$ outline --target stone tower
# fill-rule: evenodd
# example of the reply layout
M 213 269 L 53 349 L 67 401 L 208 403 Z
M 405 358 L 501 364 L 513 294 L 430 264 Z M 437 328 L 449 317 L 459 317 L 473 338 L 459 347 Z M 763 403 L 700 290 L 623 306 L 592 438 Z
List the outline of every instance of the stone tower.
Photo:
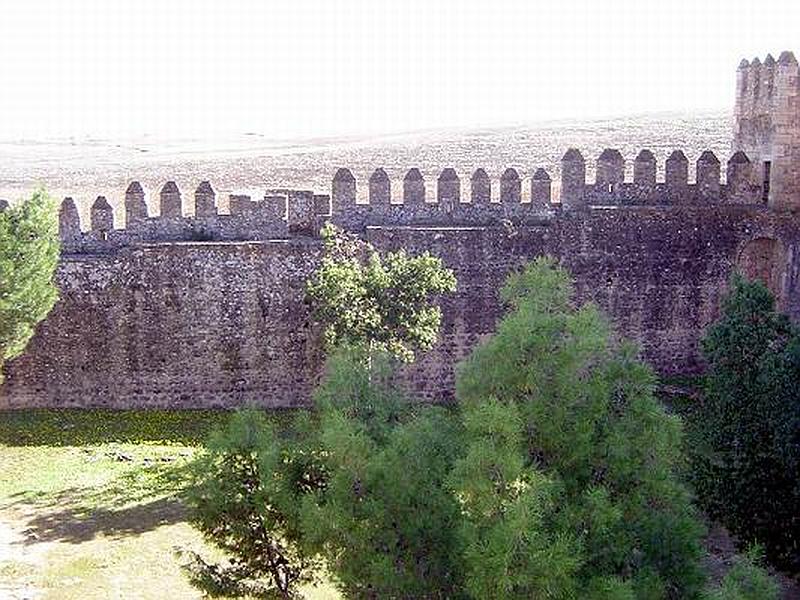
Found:
M 755 183 L 762 187 L 762 201 L 777 209 L 800 209 L 800 68 L 793 52 L 786 51 L 782 53 L 777 61 L 769 54 L 762 63 L 757 57 L 751 63 L 744 59 L 738 68 L 734 132 L 734 151 L 742 151 L 752 160 Z

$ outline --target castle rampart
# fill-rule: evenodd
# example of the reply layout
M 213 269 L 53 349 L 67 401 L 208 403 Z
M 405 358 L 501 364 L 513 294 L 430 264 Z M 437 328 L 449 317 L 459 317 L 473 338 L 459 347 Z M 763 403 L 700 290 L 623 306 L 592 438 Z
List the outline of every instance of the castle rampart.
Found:
M 495 186 L 484 169 L 475 169 L 465 194 L 457 171 L 445 168 L 429 188 L 419 170 L 411 168 L 395 187 L 385 170 L 378 168 L 368 180 L 368 203 L 356 202 L 358 183 L 349 170 L 340 168 L 333 178 L 330 196 L 290 190 L 267 190 L 262 201 L 232 195 L 229 214 L 220 214 L 212 185 L 203 181 L 194 193 L 194 216 L 184 216 L 183 196 L 175 184 L 166 184 L 156 198 L 161 204 L 160 216 L 150 216 L 142 187 L 133 181 L 125 193 L 125 223 L 115 223 L 112 208 L 102 196 L 93 203 L 89 227 L 84 232 L 74 201 L 65 198 L 59 216 L 64 255 L 57 275 L 62 299 L 38 331 L 25 355 L 8 365 L 6 385 L 0 390 L 0 406 L 233 406 L 251 402 L 277 407 L 305 403 L 323 365 L 317 326 L 311 322 L 304 298 L 304 285 L 318 263 L 321 246 L 316 234 L 326 219 L 360 235 L 383 250 L 404 247 L 413 252 L 431 251 L 457 272 L 458 292 L 443 299 L 444 320 L 439 344 L 403 374 L 406 382 L 428 399 L 445 400 L 452 394 L 453 367 L 480 339 L 491 333 L 503 310 L 497 292 L 508 273 L 537 255 L 553 255 L 575 275 L 579 301 L 595 301 L 614 319 L 623 334 L 639 342 L 645 357 L 664 373 L 692 372 L 700 366 L 697 345 L 703 327 L 715 316 L 728 276 L 737 265 L 769 281 L 789 313 L 800 315 L 797 266 L 792 258 L 800 248 L 800 232 L 793 216 L 764 207 L 750 174 L 750 160 L 740 151 L 728 160 L 724 183 L 719 159 L 708 151 L 697 158 L 697 182 L 688 182 L 688 159 L 678 150 L 667 159 L 664 181 L 656 181 L 656 157 L 645 149 L 634 158 L 633 181 L 625 181 L 625 156 L 612 148 L 598 156 L 596 181 L 586 182 L 586 160 L 575 148 L 564 154 L 558 203 L 549 173 L 538 168 L 529 176 L 508 168 Z
M 760 189 L 750 177 L 749 160 L 741 151 L 730 158 L 726 166 L 726 181 L 722 182 L 722 166 L 718 157 L 711 151 L 704 151 L 696 160 L 696 182 L 689 182 L 689 161 L 682 151 L 676 150 L 665 160 L 665 181 L 656 181 L 657 160 L 651 151 L 644 149 L 635 157 L 632 182 L 625 179 L 626 159 L 617 149 L 607 149 L 597 158 L 595 182 L 587 182 L 585 159 L 578 149 L 570 149 L 561 161 L 560 201 L 556 201 L 550 176 L 543 168 L 536 169 L 530 178 L 528 198 L 522 197 L 526 179 L 514 168 L 503 171 L 496 187 L 484 169 L 478 168 L 470 175 L 470 195 L 463 195 L 460 175 L 452 168 L 443 169 L 435 182 L 435 193 L 429 193 L 427 183 L 418 168 L 411 168 L 405 173 L 400 186 L 394 186 L 384 168 L 377 168 L 368 179 L 368 202 L 358 202 L 358 182 L 349 169 L 341 168 L 334 177 L 332 221 L 347 229 L 358 232 L 371 225 L 412 225 L 467 226 L 496 224 L 503 220 L 526 224 L 537 223 L 551 218 L 561 210 L 571 212 L 585 210 L 590 206 L 657 206 L 725 204 L 760 204 Z M 391 196 L 394 189 L 402 189 L 401 197 Z
M 211 183 L 203 181 L 195 191 L 193 212 L 175 182 L 166 182 L 148 206 L 142 185 L 133 181 L 125 191 L 124 218 L 116 214 L 103 196 L 96 199 L 84 224 L 73 199 L 64 199 L 59 215 L 62 256 L 57 275 L 61 296 L 51 315 L 40 325 L 25 354 L 7 364 L 5 384 L 0 389 L 0 408 L 42 406 L 171 407 L 294 406 L 306 403 L 323 367 L 318 325 L 312 322 L 303 291 L 321 256 L 320 226 L 328 220 L 385 250 L 430 251 L 456 272 L 458 290 L 442 299 L 443 319 L 439 343 L 401 376 L 420 395 L 434 401 L 452 398 L 455 364 L 493 330 L 504 309 L 498 291 L 508 274 L 536 256 L 551 255 L 570 270 L 575 280 L 578 302 L 595 301 L 613 320 L 621 333 L 639 343 L 644 357 L 662 374 L 692 373 L 702 367 L 698 346 L 704 327 L 715 318 L 729 277 L 736 269 L 763 280 L 775 293 L 781 309 L 800 320 L 800 217 L 790 209 L 800 206 L 800 148 L 797 63 L 789 52 L 777 59 L 741 63 L 737 82 L 735 151 L 729 159 L 707 151 L 694 158 L 695 181 L 689 181 L 689 157 L 677 149 L 664 159 L 664 181 L 657 179 L 659 158 L 646 148 L 633 157 L 632 180 L 625 179 L 627 156 L 612 148 L 588 160 L 595 165 L 595 181 L 587 181 L 587 158 L 575 147 L 564 152 L 558 182 L 544 168 L 510 169 L 491 175 L 479 167 L 468 174 L 447 167 L 429 182 L 416 167 L 396 174 L 379 167 L 364 182 L 342 167 L 333 176 L 330 195 L 283 189 L 266 190 L 263 200 L 233 194 L 224 215 Z M 358 201 L 359 186 L 366 186 L 365 201 Z
M 124 222 L 116 226 L 113 209 L 104 197 L 98 197 L 91 207 L 89 227 L 84 231 L 76 204 L 70 197 L 62 202 L 58 220 L 64 254 L 112 252 L 127 246 L 151 242 L 202 241 L 254 241 L 286 238 L 294 234 L 314 235 L 330 210 L 329 196 L 316 195 L 309 191 L 289 190 L 268 190 L 263 200 L 255 201 L 244 195 L 231 195 L 229 199 L 229 214 L 223 214 L 218 211 L 215 192 L 208 181 L 201 182 L 194 194 L 194 215 L 188 216 L 184 210 L 182 195 L 176 184 L 170 181 L 163 186 L 158 196 L 157 216 L 150 215 L 142 186 L 134 180 L 126 189 L 124 205 Z
M 82 223 L 74 201 L 68 197 L 62 203 L 59 220 L 65 254 L 108 252 L 130 245 L 153 242 L 202 241 L 260 241 L 288 238 L 295 235 L 314 236 L 326 218 L 348 230 L 360 232 L 367 226 L 458 226 L 495 225 L 507 221 L 517 225 L 538 224 L 552 219 L 563 212 L 580 212 L 592 206 L 659 206 L 729 204 L 760 204 L 761 188 L 753 182 L 751 161 L 739 150 L 726 162 L 726 181 L 722 181 L 720 160 L 709 150 L 701 154 L 696 161 L 696 182 L 688 182 L 688 158 L 678 149 L 666 158 L 664 181 L 656 181 L 657 159 L 650 150 L 642 150 L 633 161 L 633 181 L 625 180 L 626 159 L 617 149 L 607 149 L 596 159 L 595 182 L 586 181 L 586 161 L 578 149 L 571 149 L 563 155 L 560 186 L 556 188 L 546 170 L 538 167 L 529 177 L 510 167 L 494 183 L 484 169 L 478 167 L 470 176 L 469 191 L 464 193 L 460 176 L 453 168 L 445 168 L 431 187 L 417 168 L 408 169 L 399 185 L 394 185 L 386 171 L 378 167 L 369 178 L 367 203 L 357 201 L 358 183 L 348 168 L 339 169 L 333 178 L 331 196 L 300 190 L 267 190 L 262 200 L 236 194 L 229 195 L 227 215 L 221 212 L 214 189 L 208 181 L 201 182 L 194 193 L 194 211 L 186 205 L 185 196 L 173 181 L 166 182 L 157 194 L 153 194 L 154 207 L 148 208 L 143 187 L 134 180 L 125 191 L 123 215 L 116 215 L 105 197 L 99 196 L 92 205 L 88 224 Z

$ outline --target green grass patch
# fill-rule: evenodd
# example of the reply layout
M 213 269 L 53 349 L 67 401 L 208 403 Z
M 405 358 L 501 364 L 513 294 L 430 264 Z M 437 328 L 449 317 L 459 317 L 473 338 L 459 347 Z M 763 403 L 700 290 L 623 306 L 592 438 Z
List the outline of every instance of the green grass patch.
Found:
M 225 422 L 230 412 L 209 410 L 129 410 L 33 409 L 29 410 L 13 410 L 0 412 L 0 445 L 13 446 L 80 446 L 116 442 L 120 443 L 201 446 L 211 431 Z M 294 410 L 270 411 L 270 416 L 281 429 L 291 420 Z
M 225 411 L 113 410 L 20 410 L 0 412 L 0 526 L 11 527 L 25 535 L 4 550 L 0 546 L 0 590 L 32 587 L 42 599 L 85 600 L 110 598 L 197 599 L 203 595 L 191 585 L 181 567 L 189 551 L 214 558 L 217 554 L 188 523 L 180 495 L 187 482 L 188 467 L 211 431 L 224 423 L 230 413 Z M 333 600 L 340 597 L 328 586 L 305 590 L 306 598 Z M 286 431 L 293 414 L 290 410 L 268 413 L 280 430 Z

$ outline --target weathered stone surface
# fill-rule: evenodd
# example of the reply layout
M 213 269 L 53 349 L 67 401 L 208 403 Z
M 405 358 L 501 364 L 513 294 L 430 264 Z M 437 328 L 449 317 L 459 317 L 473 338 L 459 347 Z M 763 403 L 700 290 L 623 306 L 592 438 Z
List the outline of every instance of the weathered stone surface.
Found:
M 634 161 L 634 182 L 624 181 L 624 155 L 609 149 L 600 156 L 595 184 L 586 183 L 586 162 L 577 148 L 562 157 L 559 209 L 550 204 L 550 177 L 540 168 L 531 179 L 531 204 L 520 203 L 521 181 L 512 168 L 500 180 L 500 202 L 491 202 L 491 181 L 482 168 L 471 176 L 471 202 L 460 202 L 460 180 L 453 169 L 444 169 L 437 181 L 437 203 L 425 201 L 425 182 L 418 168 L 409 170 L 403 182 L 403 204 L 391 203 L 389 179 L 381 168 L 370 177 L 369 204 L 356 202 L 356 180 L 348 169 L 339 169 L 332 181 L 331 197 L 301 190 L 268 190 L 262 203 L 234 195 L 229 216 L 197 208 L 195 217 L 182 216 L 180 191 L 170 182 L 161 190 L 161 217 L 148 217 L 141 186 L 132 183 L 126 194 L 126 227 L 114 229 L 112 208 L 101 196 L 92 208 L 90 231 L 82 231 L 75 202 L 65 198 L 58 216 L 63 254 L 57 275 L 61 296 L 51 315 L 40 325 L 25 354 L 6 366 L 6 382 L 0 389 L 0 408 L 42 406 L 173 407 L 294 406 L 306 403 L 323 367 L 318 327 L 310 319 L 304 289 L 321 256 L 318 228 L 327 218 L 372 243 L 380 250 L 404 248 L 413 253 L 430 251 L 457 272 L 458 291 L 442 299 L 443 321 L 438 345 L 403 373 L 398 382 L 431 401 L 452 399 L 455 364 L 493 330 L 504 309 L 498 294 L 506 275 L 536 256 L 551 255 L 570 270 L 576 282 L 576 302 L 594 301 L 611 317 L 621 334 L 639 343 L 644 358 L 665 374 L 695 372 L 702 366 L 697 344 L 705 327 L 718 315 L 720 298 L 734 269 L 764 281 L 777 296 L 779 307 L 797 321 L 800 314 L 800 218 L 787 208 L 800 208 L 800 78 L 794 56 L 784 52 L 778 61 L 743 61 L 737 73 L 736 151 L 727 163 L 727 182 L 720 182 L 720 160 L 709 151 L 698 157 L 696 183 L 688 182 L 688 159 L 678 149 L 666 160 L 664 182 L 656 181 L 656 160 L 651 151 L 641 151 Z M 202 183 L 197 194 L 212 194 Z M 772 178 L 762 179 L 769 163 Z
M 374 171 L 369 180 L 369 201 L 370 205 L 388 205 L 391 201 L 391 182 L 386 172 L 383 168 L 379 168 Z
M 174 181 L 168 181 L 162 188 L 160 194 L 160 213 L 162 217 L 173 218 L 179 218 L 183 215 L 181 193 Z
M 307 402 L 321 367 L 321 349 L 304 300 L 304 285 L 319 260 L 321 245 L 315 238 L 291 236 L 285 231 L 283 240 L 244 242 L 187 241 L 176 243 L 137 243 L 109 252 L 88 251 L 63 256 L 57 275 L 62 297 L 50 317 L 40 326 L 26 354 L 7 366 L 7 381 L 0 391 L 0 407 L 41 406 L 170 406 L 174 407 L 237 406 L 252 402 L 268 406 L 292 406 Z M 425 398 L 444 401 L 452 396 L 453 365 L 493 329 L 504 309 L 497 294 L 506 275 L 537 255 L 555 255 L 575 276 L 579 301 L 595 300 L 611 316 L 622 333 L 640 343 L 644 356 L 664 374 L 698 370 L 700 363 L 697 345 L 703 329 L 717 314 L 720 298 L 732 270 L 740 263 L 746 271 L 765 278 L 780 296 L 781 306 L 795 316 L 800 316 L 799 271 L 792 258 L 800 248 L 800 233 L 796 218 L 760 206 L 720 205 L 628 206 L 589 209 L 509 228 L 501 223 L 464 227 L 367 226 L 362 235 L 382 250 L 404 247 L 411 252 L 431 251 L 457 272 L 458 292 L 443 299 L 444 318 L 439 344 L 403 375 L 403 381 Z
M 757 58 L 750 62 L 743 61 L 737 71 L 737 80 L 734 127 L 734 150 L 743 151 L 752 162 L 751 183 L 760 187 L 762 197 L 774 208 L 781 210 L 795 210 L 800 208 L 800 106 L 800 68 L 792 52 L 783 51 L 776 62 L 770 54 L 762 64 Z
M 59 213 L 59 234 L 63 245 L 81 237 L 81 230 L 80 217 L 77 206 L 72 198 L 68 197 L 62 201 Z
M 727 186 L 727 201 L 737 203 L 754 204 L 759 202 L 760 186 L 753 184 L 752 167 L 751 162 L 744 152 L 738 150 L 728 161 L 726 174 Z
M 548 173 L 543 168 L 538 168 L 532 177 L 531 182 L 531 203 L 533 208 L 537 210 L 549 209 L 551 204 L 551 179 Z
M 487 204 L 491 202 L 491 181 L 486 171 L 482 168 L 478 168 L 473 173 L 471 177 L 471 202 L 474 204 Z
M 500 203 L 513 205 L 521 203 L 521 181 L 518 172 L 513 168 L 508 168 L 503 173 L 500 180 Z
M 441 173 L 437 181 L 437 202 L 442 205 L 449 204 L 448 208 L 452 211 L 453 205 L 460 202 L 460 180 L 456 172 L 453 168 L 446 168 Z
M 126 190 L 124 203 L 125 209 L 125 217 L 126 227 L 134 227 L 148 218 L 148 210 L 143 189 L 138 181 L 133 181 Z
M 403 203 L 411 206 L 424 204 L 426 200 L 426 192 L 424 179 L 418 168 L 412 168 L 405 175 L 403 183 Z
M 605 149 L 601 154 L 597 161 L 596 180 L 596 185 L 599 186 L 607 187 L 611 190 L 615 186 L 624 183 L 624 173 L 625 163 L 624 158 L 618 149 Z
M 656 161 L 655 157 L 651 151 L 643 148 L 637 156 L 634 162 L 634 183 L 643 186 L 651 187 L 656 185 Z
M 332 211 L 346 211 L 350 207 L 356 203 L 356 181 L 350 170 L 345 168 L 340 168 L 336 173 L 333 180 L 331 198 Z
M 697 162 L 696 167 L 696 182 L 698 198 L 703 201 L 716 201 L 720 196 L 720 162 L 716 156 L 712 151 L 707 150 L 702 153 Z
M 113 209 L 104 196 L 99 196 L 93 204 L 90 211 L 91 223 L 91 228 L 92 232 L 100 233 L 104 236 L 114 229 L 114 222 Z
M 216 195 L 211 185 L 208 181 L 203 181 L 198 186 L 195 192 L 195 216 L 200 217 L 208 217 L 217 215 L 216 199 Z
M 576 148 L 571 148 L 565 154 L 562 159 L 561 194 L 561 204 L 565 210 L 580 210 L 585 208 L 586 175 L 585 160 L 580 152 Z

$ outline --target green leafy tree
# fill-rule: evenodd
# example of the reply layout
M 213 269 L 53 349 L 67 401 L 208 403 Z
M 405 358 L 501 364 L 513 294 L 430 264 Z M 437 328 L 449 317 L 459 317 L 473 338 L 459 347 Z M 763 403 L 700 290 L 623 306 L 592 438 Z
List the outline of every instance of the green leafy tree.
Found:
M 474 598 L 692 598 L 700 592 L 703 578 L 699 565 L 702 529 L 693 511 L 688 493 L 675 473 L 682 460 L 680 419 L 666 414 L 653 395 L 655 378 L 629 345 L 615 343 L 611 328 L 592 303 L 576 309 L 571 302 L 573 288 L 568 274 L 543 257 L 509 279 L 501 294 L 511 309 L 489 341 L 476 349 L 462 366 L 457 381 L 457 395 L 464 415 L 466 452 L 453 470 L 452 483 L 464 511 L 463 536 L 467 588 Z
M 416 350 L 428 350 L 435 343 L 441 319 L 441 309 L 430 301 L 433 296 L 455 291 L 456 280 L 452 271 L 444 267 L 440 259 L 427 253 L 417 256 L 409 256 L 405 251 L 389 252 L 383 257 L 368 244 L 328 224 L 322 231 L 325 252 L 320 267 L 307 284 L 307 293 L 312 302 L 315 317 L 325 325 L 325 338 L 329 347 L 358 344 L 377 350 L 387 351 L 403 361 L 412 362 Z
M 373 356 L 372 368 L 366 369 L 362 349 L 337 352 L 331 359 L 330 376 L 318 391 L 316 401 L 320 416 L 319 443 L 329 477 L 325 489 L 305 498 L 303 526 L 309 541 L 323 557 L 340 590 L 349 598 L 376 598 L 455 599 L 464 597 L 460 551 L 456 525 L 460 518 L 460 507 L 446 485 L 448 475 L 460 450 L 457 420 L 444 408 L 412 404 L 396 387 L 390 385 L 387 371 L 392 361 L 385 355 Z
M 458 549 L 452 524 L 458 519 L 459 508 L 444 484 L 458 449 L 456 421 L 442 408 L 412 406 L 405 394 L 391 383 L 393 359 L 412 362 L 416 352 L 429 349 L 436 341 L 442 313 L 433 300 L 438 295 L 454 291 L 456 284 L 454 274 L 432 255 L 409 256 L 404 250 L 382 256 L 363 241 L 329 226 L 322 231 L 325 251 L 321 266 L 307 285 L 315 316 L 325 327 L 325 338 L 331 351 L 326 378 L 315 397 L 320 423 L 317 446 L 329 477 L 324 488 L 306 497 L 303 520 L 307 538 L 326 562 L 342 591 L 349 597 L 380 598 L 458 598 L 461 593 Z
M 54 274 L 58 261 L 60 247 L 56 212 L 54 204 L 43 190 L 38 190 L 29 198 L 0 212 L 0 384 L 3 378 L 3 367 L 6 362 L 22 353 L 33 334 L 37 324 L 47 316 L 57 299 L 57 289 L 54 282 Z
M 456 597 L 435 590 L 453 590 L 459 570 L 448 567 L 459 555 L 452 545 L 450 531 L 437 528 L 457 514 L 458 507 L 441 483 L 448 472 L 457 446 L 452 442 L 453 419 L 449 423 L 442 409 L 429 408 L 414 410 L 390 382 L 388 362 L 413 360 L 415 351 L 429 348 L 436 340 L 441 314 L 432 297 L 455 289 L 455 276 L 432 256 L 409 257 L 405 252 L 389 253 L 384 259 L 370 246 L 329 226 L 323 232 L 325 251 L 321 266 L 307 285 L 317 318 L 324 324 L 331 354 L 324 384 L 316 396 L 318 413 L 298 415 L 290 437 L 280 438 L 256 411 L 235 414 L 227 428 L 211 439 L 206 457 L 196 465 L 196 480 L 189 495 L 195 525 L 230 558 L 230 567 L 206 563 L 197 556 L 192 570 L 194 582 L 211 593 L 292 597 L 300 584 L 311 579 L 323 556 L 341 588 L 357 596 L 388 597 L 399 589 L 408 597 Z M 408 459 L 426 470 L 408 469 Z
M 743 539 L 763 544 L 769 558 L 782 567 L 796 572 L 800 571 L 800 334 L 786 316 L 776 311 L 773 296 L 761 282 L 750 282 L 736 275 L 724 300 L 720 318 L 709 327 L 702 344 L 708 367 L 703 401 L 689 417 L 696 442 L 693 475 L 700 498 L 710 514 Z
M 313 554 L 304 552 L 299 529 L 299 495 L 320 484 L 323 474 L 315 469 L 313 458 L 301 442 L 290 444 L 279 436 L 261 412 L 250 409 L 234 413 L 225 427 L 211 435 L 205 454 L 193 465 L 194 480 L 187 490 L 187 501 L 192 510 L 191 520 L 209 542 L 224 551 L 229 560 L 229 565 L 207 563 L 197 554 L 189 568 L 193 583 L 214 596 L 241 596 L 276 598 L 299 598 L 299 585 L 314 581 L 319 565 Z
M 337 332 L 352 301 L 372 306 L 373 292 L 337 293 L 337 278 L 348 288 L 373 289 L 370 275 L 356 273 L 370 265 L 370 250 L 354 259 L 363 248 L 356 244 L 334 259 L 329 248 L 328 281 L 316 297 L 323 314 L 333 319 L 331 342 L 338 345 L 330 355 L 325 379 L 315 395 L 316 411 L 301 434 L 284 442 L 271 434 L 254 450 L 246 443 L 235 454 L 250 458 L 245 474 L 260 468 L 258 475 L 240 476 L 240 460 L 221 466 L 206 495 L 223 499 L 227 510 L 213 514 L 204 528 L 242 561 L 265 561 L 264 544 L 278 544 L 291 564 L 309 564 L 319 556 L 345 597 L 414 599 L 587 598 L 597 600 L 698 598 L 704 580 L 699 568 L 701 528 L 675 472 L 683 457 L 680 420 L 665 413 L 653 396 L 654 378 L 628 345 L 614 343 L 613 332 L 594 306 L 572 307 L 570 277 L 548 260 L 539 260 L 509 280 L 502 294 L 512 309 L 492 339 L 474 351 L 458 375 L 458 410 L 414 404 L 392 380 L 398 344 L 412 355 L 420 340 L 398 329 L 378 309 L 372 326 L 357 333 Z M 429 295 L 419 292 L 408 310 L 415 314 L 429 307 Z M 229 433 L 225 443 L 243 437 Z M 343 303 L 338 312 L 328 302 Z

